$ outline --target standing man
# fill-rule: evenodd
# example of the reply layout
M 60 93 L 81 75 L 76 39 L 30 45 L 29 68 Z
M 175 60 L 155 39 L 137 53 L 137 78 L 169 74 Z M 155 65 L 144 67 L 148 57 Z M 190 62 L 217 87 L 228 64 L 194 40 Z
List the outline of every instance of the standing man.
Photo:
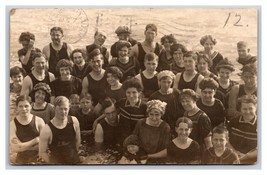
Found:
M 42 82 L 48 84 L 50 87 L 51 82 L 56 79 L 55 78 L 53 74 L 47 71 L 46 70 L 47 65 L 47 61 L 44 55 L 41 52 L 35 53 L 35 55 L 33 59 L 33 69 L 30 74 L 26 76 L 23 80 L 22 84 L 22 88 L 20 94 L 20 95 L 24 95 L 29 96 L 33 99 L 33 97 L 32 90 L 35 85 Z
M 55 100 L 55 116 L 49 123 L 45 125 L 40 134 L 39 153 L 39 157 L 46 163 L 51 164 L 75 164 L 79 163 L 78 149 L 80 145 L 81 138 L 80 137 L 80 130 L 79 123 L 76 117 L 72 116 L 68 116 L 69 108 L 69 101 L 66 97 L 62 96 L 58 96 Z M 48 153 L 48 148 L 50 151 L 50 156 Z
M 159 56 L 163 49 L 162 45 L 154 41 L 154 40 L 157 35 L 157 26 L 154 24 L 148 24 L 146 27 L 144 34 L 145 34 L 145 41 L 144 41 L 133 46 L 129 57 L 134 56 L 139 61 L 140 67 L 142 71 L 145 70 L 144 61 L 145 54 L 149 52 L 153 52 L 158 56 Z
M 94 50 L 98 48 L 103 56 L 104 64 L 103 63 L 103 68 L 106 69 L 106 68 L 109 64 L 109 52 L 106 47 L 103 46 L 107 38 L 107 34 L 103 31 L 96 31 L 94 35 L 94 42 L 91 44 L 86 46 L 86 50 L 88 57 L 89 60 L 92 59 L 93 55 L 92 55 Z
M 67 59 L 70 60 L 70 55 L 73 49 L 71 45 L 64 42 L 62 40 L 64 36 L 63 33 L 63 29 L 60 27 L 54 27 L 50 30 L 50 34 L 52 42 L 43 48 L 43 52 L 46 57 L 48 61 L 48 71 L 52 73 L 57 77 L 59 76 L 59 74 L 56 70 L 56 66 L 59 60 L 63 59 Z

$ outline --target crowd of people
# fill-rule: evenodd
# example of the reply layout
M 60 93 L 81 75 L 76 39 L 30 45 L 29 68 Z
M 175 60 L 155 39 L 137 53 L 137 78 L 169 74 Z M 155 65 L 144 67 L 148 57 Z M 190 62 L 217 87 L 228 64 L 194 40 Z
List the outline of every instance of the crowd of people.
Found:
M 116 149 L 121 153 L 116 163 L 121 164 L 256 164 L 257 157 L 257 57 L 250 54 L 248 43 L 244 41 L 237 41 L 237 63 L 242 65 L 240 77 L 243 83 L 232 80 L 232 74 L 236 69 L 231 61 L 213 48 L 217 41 L 212 35 L 206 35 L 200 38 L 200 43 L 204 49 L 199 51 L 188 50 L 183 44 L 179 43 L 173 34 L 166 35 L 161 38 L 161 44 L 155 41 L 158 32 L 156 24 L 147 24 L 144 32 L 145 40 L 139 43 L 131 37 L 131 29 L 126 26 L 119 26 L 115 31 L 119 39 L 108 49 L 104 44 L 108 36 L 104 31 L 95 31 L 93 43 L 82 48 L 73 48 L 70 43 L 63 42 L 64 33 L 62 27 L 54 27 L 50 30 L 51 42 L 42 49 L 34 48 L 35 35 L 29 32 L 22 32 L 19 38 L 22 47 L 18 52 L 18 59 L 22 65 L 10 68 L 10 92 L 17 94 L 16 105 L 17 113 L 15 117 L 10 118 L 10 152 L 17 154 L 13 164 L 30 164 L 34 162 L 41 164 L 81 164 L 83 160 L 80 149 L 81 143 L 88 142 L 100 150 L 111 149 Z

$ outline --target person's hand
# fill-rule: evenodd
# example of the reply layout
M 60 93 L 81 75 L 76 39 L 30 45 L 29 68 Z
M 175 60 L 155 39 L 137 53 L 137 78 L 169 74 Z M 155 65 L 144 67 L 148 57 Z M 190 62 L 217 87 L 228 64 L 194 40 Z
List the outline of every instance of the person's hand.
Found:
M 30 39 L 28 46 L 28 50 L 31 50 L 32 49 L 34 44 L 34 40 Z

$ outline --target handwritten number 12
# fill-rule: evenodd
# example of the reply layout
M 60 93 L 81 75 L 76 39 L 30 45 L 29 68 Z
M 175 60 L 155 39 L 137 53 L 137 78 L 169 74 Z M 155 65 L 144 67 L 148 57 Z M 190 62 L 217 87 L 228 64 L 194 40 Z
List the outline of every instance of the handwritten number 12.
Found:
M 237 14 L 235 14 L 235 16 L 237 19 L 237 21 L 232 25 L 237 26 L 244 26 L 240 24 L 239 23 L 241 19 L 241 15 Z M 232 13 L 229 13 L 224 25 L 223 28 L 226 26 L 230 18 L 231 14 Z

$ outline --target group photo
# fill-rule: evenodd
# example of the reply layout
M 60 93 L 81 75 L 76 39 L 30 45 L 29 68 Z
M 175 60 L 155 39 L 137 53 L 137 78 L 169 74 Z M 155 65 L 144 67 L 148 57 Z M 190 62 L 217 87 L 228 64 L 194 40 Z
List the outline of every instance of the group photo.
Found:
M 254 7 L 210 8 L 191 7 L 155 8 L 101 8 L 85 7 L 83 8 L 11 8 L 9 12 L 9 75 L 10 79 L 9 92 L 9 115 L 7 119 L 9 132 L 7 140 L 9 148 L 8 162 L 11 166 L 38 165 L 191 165 L 259 165 L 259 138 L 258 107 L 258 69 L 262 59 L 258 57 L 259 49 L 259 9 Z

